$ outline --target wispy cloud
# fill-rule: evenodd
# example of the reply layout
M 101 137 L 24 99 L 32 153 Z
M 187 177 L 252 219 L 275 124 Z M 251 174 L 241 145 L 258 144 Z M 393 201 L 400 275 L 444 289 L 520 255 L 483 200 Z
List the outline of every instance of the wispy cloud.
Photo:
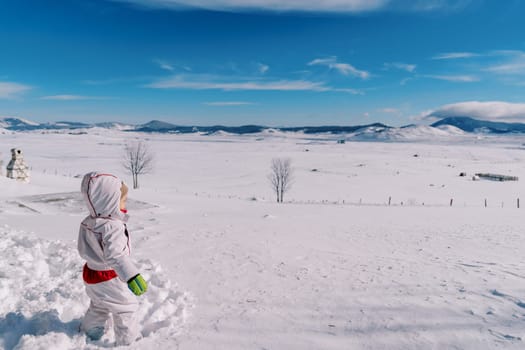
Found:
M 309 62 L 308 65 L 311 66 L 319 65 L 328 67 L 330 69 L 336 70 L 342 74 L 347 76 L 350 75 L 358 77 L 364 80 L 370 78 L 370 73 L 366 71 L 357 69 L 352 65 L 348 63 L 338 62 L 337 57 L 333 56 L 333 57 L 315 59 Z
M 433 79 L 446 81 L 453 82 L 465 83 L 476 82 L 480 80 L 478 77 L 470 75 L 425 75 L 422 77 Z
M 145 82 L 150 81 L 154 76 L 148 76 L 144 76 L 128 77 L 120 77 L 103 79 L 85 80 L 81 81 L 82 84 L 98 86 L 99 85 L 112 85 L 125 84 Z
M 155 63 L 162 69 L 169 71 L 174 71 L 175 68 L 169 63 L 163 60 L 155 59 L 154 62 Z
M 498 51 L 493 51 L 492 54 L 495 55 L 504 56 L 503 61 L 492 65 L 484 69 L 484 71 L 497 74 L 508 75 L 521 74 L 525 74 L 525 52 L 513 50 L 500 50 Z
M 414 79 L 415 78 L 410 77 L 406 77 L 408 78 L 405 78 L 400 81 L 400 85 L 404 86 L 405 85 L 410 81 Z
M 268 71 L 270 67 L 268 65 L 261 63 L 257 63 L 257 66 L 259 73 L 264 74 Z
M 436 11 L 457 11 L 462 9 L 468 6 L 473 0 L 412 0 L 408 1 L 398 0 L 392 0 L 391 3 L 394 8 L 397 7 L 403 9 L 415 11 L 429 12 Z
M 415 64 L 411 64 L 396 62 L 392 62 L 390 63 L 384 63 L 384 69 L 388 70 L 393 69 L 403 70 L 412 73 L 410 72 L 414 72 L 417 66 Z
M 166 60 L 158 59 L 154 59 L 153 62 L 158 65 L 161 69 L 171 72 L 175 71 L 177 69 L 187 71 L 191 71 L 191 69 L 189 66 L 176 64 L 171 63 Z
M 463 102 L 445 105 L 427 114 L 428 118 L 442 118 L 456 116 L 468 116 L 478 119 L 498 121 L 517 122 L 525 122 L 525 103 L 512 103 L 500 101 L 489 101 L 485 102 L 475 101 L 467 101 Z
M 255 103 L 243 101 L 217 101 L 215 102 L 206 102 L 202 103 L 205 105 L 212 106 L 237 106 L 252 105 Z
M 432 58 L 436 60 L 449 60 L 475 57 L 482 58 L 484 62 L 482 67 L 478 68 L 483 72 L 488 72 L 497 75 L 508 75 L 525 74 L 525 52 L 518 50 L 494 50 L 482 53 L 460 52 L 443 53 Z
M 401 112 L 399 110 L 395 108 L 388 107 L 386 108 L 382 108 L 378 110 L 380 112 L 392 114 L 397 114 Z
M 286 1 L 278 0 L 163 0 L 112 0 L 119 2 L 126 2 L 147 8 L 156 8 L 176 10 L 197 9 L 202 9 L 218 11 L 244 12 L 253 11 L 300 12 L 357 13 L 387 10 L 417 12 L 450 11 L 455 11 L 460 10 L 469 5 L 472 0 L 355 0 L 288 0 Z
M 437 60 L 443 60 L 462 59 L 476 57 L 480 56 L 480 54 L 478 54 L 470 52 L 451 52 L 447 53 L 442 53 L 432 57 L 432 59 Z
M 158 80 L 144 86 L 148 88 L 161 89 L 179 89 L 202 90 L 245 91 L 316 91 L 320 92 L 327 91 L 332 91 L 359 94 L 358 90 L 347 88 L 337 88 L 328 86 L 323 82 L 317 82 L 305 80 L 283 80 L 253 79 L 247 79 L 232 81 L 230 77 L 199 75 L 177 75 L 167 78 Z
M 32 89 L 32 87 L 27 85 L 22 84 L 13 82 L 1 82 L 0 80 L 0 99 L 14 99 L 18 97 L 24 93 Z
M 78 95 L 66 94 L 63 94 L 59 95 L 53 95 L 45 96 L 41 97 L 42 100 L 46 100 L 65 101 L 86 100 L 95 100 L 106 99 L 106 97 L 88 96 Z
M 432 116 L 433 110 L 427 109 L 429 110 L 424 110 L 418 113 L 419 114 L 412 115 L 408 117 L 409 120 L 415 122 L 423 122 L 434 121 L 439 118 Z
M 290 91 L 303 91 L 307 90 L 316 91 L 326 91 L 327 89 L 323 83 L 300 80 L 257 81 L 250 81 L 232 82 L 216 81 L 196 80 L 183 76 L 175 76 L 173 77 L 157 81 L 145 86 L 147 87 L 161 89 L 177 88 L 182 89 L 207 90 L 215 89 L 220 90 L 267 90 Z
M 523 56 L 525 55 L 525 51 L 517 50 L 492 50 L 486 55 L 491 56 Z
M 485 69 L 485 71 L 500 74 L 524 74 L 525 72 L 525 60 L 522 62 L 516 62 L 497 65 L 494 65 L 489 67 Z
M 517 50 L 492 50 L 485 52 L 480 53 L 466 52 L 453 52 L 443 53 L 433 56 L 432 59 L 437 60 L 449 60 L 469 58 L 478 57 L 488 58 L 492 57 L 521 57 L 525 56 L 525 51 Z
M 344 12 L 355 13 L 377 10 L 382 8 L 390 2 L 390 0 L 325 0 L 321 1 L 315 0 L 290 0 L 286 1 L 276 0 L 201 0 L 197 1 L 193 0 L 113 0 L 115 1 L 132 3 L 143 7 L 181 10 L 194 8 L 221 11 L 290 11 L 313 12 Z
M 363 90 L 358 89 L 346 88 L 334 88 L 330 87 L 328 91 L 342 92 L 351 94 L 356 95 L 363 95 L 365 94 Z

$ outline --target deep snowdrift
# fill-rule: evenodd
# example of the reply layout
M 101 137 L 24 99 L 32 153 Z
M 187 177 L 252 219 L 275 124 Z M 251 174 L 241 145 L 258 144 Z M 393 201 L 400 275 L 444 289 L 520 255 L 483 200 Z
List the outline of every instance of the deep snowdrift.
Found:
M 56 241 L 43 240 L 5 226 L 0 228 L 0 297 L 0 346 L 7 350 L 40 349 L 89 349 L 112 346 L 114 340 L 111 331 L 101 341 L 94 343 L 86 343 L 86 338 L 78 332 L 80 321 L 89 303 L 81 278 L 82 262 L 73 246 Z M 192 305 L 191 298 L 177 289 L 165 276 L 160 266 L 150 261 L 142 260 L 138 265 L 144 276 L 149 282 L 149 290 L 140 300 L 138 315 L 142 329 L 143 339 L 131 346 L 134 348 L 150 348 L 149 343 L 162 344 L 162 339 L 171 338 L 180 332 Z

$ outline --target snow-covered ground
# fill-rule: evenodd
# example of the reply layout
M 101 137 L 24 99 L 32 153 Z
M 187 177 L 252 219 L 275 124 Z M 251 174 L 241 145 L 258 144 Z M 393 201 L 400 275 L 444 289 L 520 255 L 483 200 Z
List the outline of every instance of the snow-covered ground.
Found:
M 78 226 L 85 213 L 79 192 L 80 176 L 91 170 L 110 171 L 130 182 L 121 165 L 124 144 L 135 139 L 145 140 L 157 158 L 154 173 L 140 177 L 141 188 L 130 192 L 130 231 L 134 244 L 134 256 L 151 287 L 142 300 L 139 315 L 144 338 L 128 348 L 145 349 L 523 349 L 525 345 L 525 260 L 521 248 L 525 243 L 524 204 L 517 208 L 518 198 L 525 201 L 525 149 L 519 137 L 476 137 L 448 130 L 423 143 L 430 130 L 406 128 L 407 134 L 392 138 L 412 142 L 348 142 L 337 145 L 338 136 L 271 133 L 250 136 L 220 135 L 155 135 L 96 129 L 85 134 L 51 133 L 0 133 L 1 160 L 8 164 L 10 147 L 21 147 L 32 171 L 29 185 L 0 178 L 0 349 L 94 349 L 112 347 L 112 333 L 97 343 L 89 343 L 76 331 L 88 303 L 80 277 L 82 262 L 75 249 Z M 291 157 L 294 168 L 294 183 L 283 204 L 276 204 L 267 179 L 272 157 Z M 518 182 L 471 181 L 477 171 L 519 176 Z

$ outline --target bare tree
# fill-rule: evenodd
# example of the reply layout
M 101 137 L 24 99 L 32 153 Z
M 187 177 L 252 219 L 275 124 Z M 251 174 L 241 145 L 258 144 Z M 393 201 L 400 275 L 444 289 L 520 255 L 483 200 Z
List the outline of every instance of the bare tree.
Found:
M 148 173 L 152 170 L 154 157 L 146 143 L 142 141 L 138 141 L 130 144 L 126 144 L 125 149 L 125 153 L 123 163 L 124 168 L 132 175 L 133 179 L 133 187 L 134 189 L 138 188 L 138 179 L 139 175 Z
M 283 203 L 284 194 L 291 188 L 293 177 L 293 170 L 291 164 L 291 160 L 288 158 L 273 158 L 271 164 L 271 172 L 268 177 L 270 181 L 272 188 L 276 195 L 276 199 L 278 203 Z

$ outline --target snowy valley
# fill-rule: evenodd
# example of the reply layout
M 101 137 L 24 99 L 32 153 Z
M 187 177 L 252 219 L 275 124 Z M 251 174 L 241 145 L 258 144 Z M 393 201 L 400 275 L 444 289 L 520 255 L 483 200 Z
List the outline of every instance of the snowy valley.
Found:
M 370 128 L 344 134 L 291 132 L 272 130 L 240 135 L 227 132 L 176 134 L 127 131 L 97 127 L 53 132 L 4 130 L 0 135 L 0 147 L 3 175 L 0 179 L 0 349 L 95 349 L 111 347 L 114 341 L 110 332 L 100 342 L 89 342 L 76 330 L 88 304 L 81 277 L 82 262 L 75 248 L 79 224 L 86 213 L 79 191 L 81 176 L 91 170 L 105 170 L 131 182 L 121 163 L 124 145 L 136 139 L 147 143 L 155 157 L 154 172 L 140 176 L 140 188 L 130 191 L 130 232 L 134 245 L 134 256 L 151 288 L 141 299 L 139 315 L 143 338 L 128 348 L 135 349 L 523 349 L 525 338 L 525 263 L 521 248 L 525 241 L 525 222 L 518 201 L 525 199 L 525 148 L 520 134 L 501 135 L 469 133 L 452 126 L 425 127 L 411 126 L 380 131 Z M 294 183 L 281 204 L 276 203 L 268 179 L 272 158 L 289 157 L 294 170 Z M 21 183 L 4 177 L 11 147 L 23 149 L 31 174 L 31 183 Z M 471 179 L 475 173 L 492 173 L 516 176 L 520 181 L 503 182 Z

